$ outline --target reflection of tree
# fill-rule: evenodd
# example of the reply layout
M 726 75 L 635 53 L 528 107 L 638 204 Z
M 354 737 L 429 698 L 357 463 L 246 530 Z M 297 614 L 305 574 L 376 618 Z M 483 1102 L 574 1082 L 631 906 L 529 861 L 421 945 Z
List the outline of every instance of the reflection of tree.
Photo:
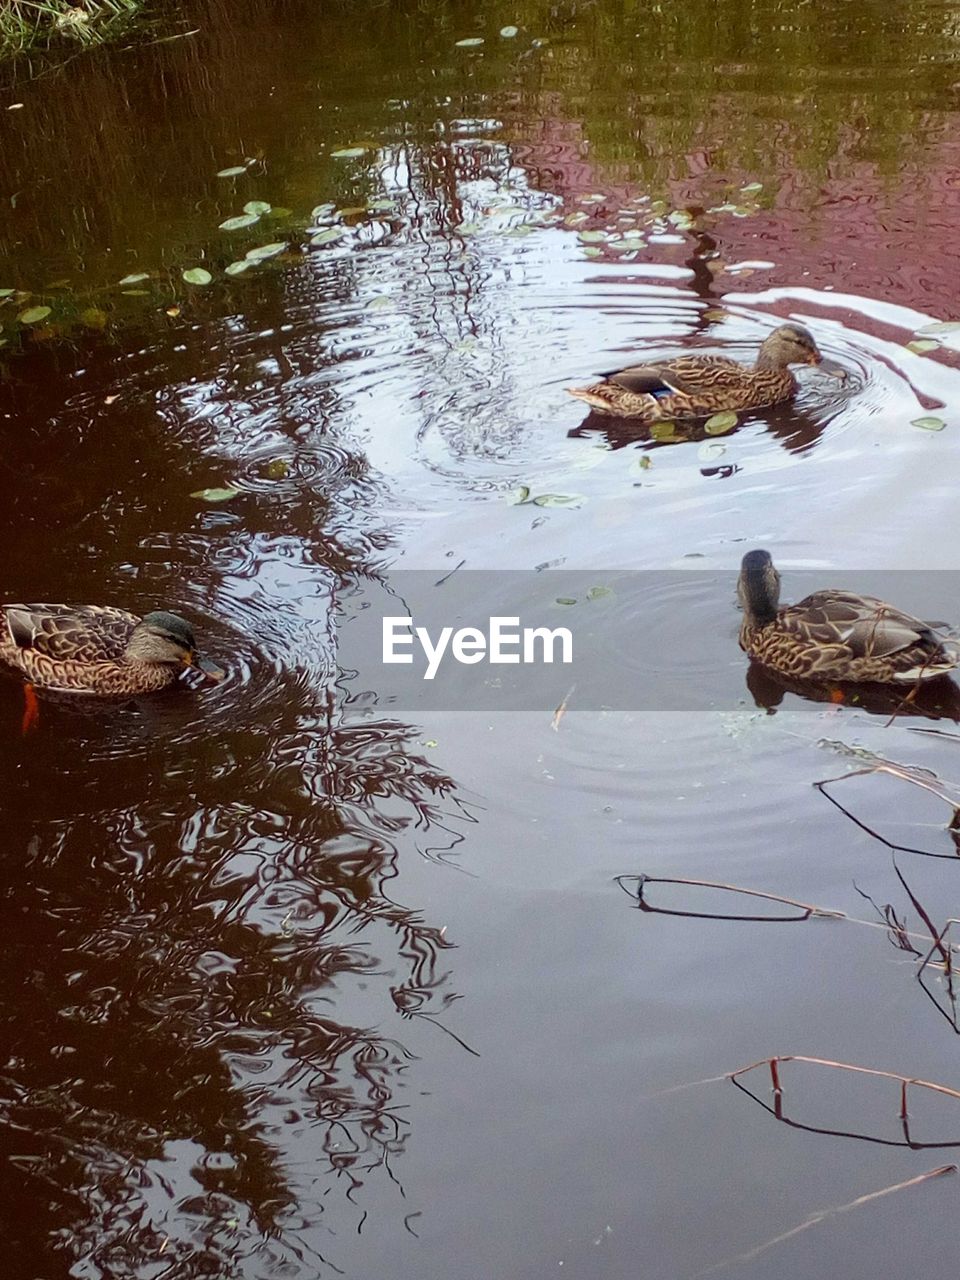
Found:
M 437 961 L 448 944 L 438 930 L 389 896 L 405 829 L 458 821 L 454 782 L 412 751 L 406 726 L 371 721 L 307 739 L 275 740 L 278 761 L 297 753 L 297 768 L 254 765 L 231 784 L 257 794 L 257 806 L 196 802 L 193 812 L 148 776 L 159 760 L 141 761 L 145 803 L 52 825 L 28 814 L 10 817 L 6 848 L 28 853 L 0 902 L 6 942 L 3 1011 L 8 1055 L 0 1084 L 7 1133 L 2 1194 L 13 1215 L 13 1243 L 36 1270 L 48 1233 L 50 1264 L 59 1249 L 88 1258 L 89 1274 L 140 1275 L 152 1258 L 165 1257 L 177 1278 L 229 1273 L 242 1257 L 245 1276 L 275 1274 L 271 1267 L 309 1258 L 334 1191 L 355 1203 L 365 1182 L 381 1173 L 395 1182 L 408 1131 L 397 1099 L 413 1056 L 388 1029 L 403 1014 L 444 1006 L 452 997 Z M 303 1196 L 284 1164 L 288 1141 L 311 1153 L 309 1189 Z M 369 1026 L 345 1019 L 339 1005 L 371 1010 Z M 188 816 L 171 824 L 171 805 Z

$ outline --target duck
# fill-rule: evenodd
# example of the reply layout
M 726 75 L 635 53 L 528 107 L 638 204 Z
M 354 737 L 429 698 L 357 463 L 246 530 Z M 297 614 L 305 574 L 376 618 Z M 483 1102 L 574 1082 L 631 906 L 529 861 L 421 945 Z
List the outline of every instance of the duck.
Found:
M 960 664 L 960 646 L 937 633 L 937 625 L 918 619 L 877 598 L 837 589 L 819 590 L 792 605 L 780 606 L 780 575 L 768 550 L 756 549 L 743 556 L 736 590 L 744 614 L 739 637 L 740 647 L 759 664 L 787 678 L 800 681 L 890 685 L 923 682 L 947 675 Z
M 25 678 L 29 689 L 37 688 L 51 692 L 117 697 L 154 693 L 174 685 L 186 667 L 198 668 L 210 679 L 221 679 L 224 672 L 199 658 L 193 628 L 182 618 L 163 609 L 140 616 L 111 606 L 70 606 L 63 604 L 0 604 L 0 666 Z
M 820 365 L 822 357 L 812 333 L 801 324 L 787 323 L 775 328 L 762 343 L 752 368 L 729 358 L 712 355 L 689 355 L 628 367 L 606 375 L 598 382 L 582 388 L 567 388 L 568 393 L 602 413 L 653 423 L 683 418 L 706 417 L 722 411 L 740 411 L 768 406 L 790 400 L 799 388 L 790 366 L 795 364 Z

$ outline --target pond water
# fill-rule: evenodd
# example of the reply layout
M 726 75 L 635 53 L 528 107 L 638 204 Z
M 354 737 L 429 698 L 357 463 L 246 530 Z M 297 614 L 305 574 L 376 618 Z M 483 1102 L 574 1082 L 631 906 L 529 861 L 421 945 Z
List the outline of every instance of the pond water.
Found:
M 0 769 L 3 801 L 2 1196 L 8 1276 L 27 1280 L 306 1277 L 577 1276 L 607 1280 L 931 1273 L 960 1248 L 956 1175 L 875 1194 L 953 1162 L 960 1147 L 960 1099 L 913 1088 L 905 1128 L 898 1080 L 784 1062 L 779 1104 L 764 1067 L 734 1086 L 727 1072 L 781 1054 L 827 1059 L 957 1087 L 960 1040 L 948 982 L 922 959 L 960 902 L 953 823 L 960 766 L 954 703 L 823 702 L 757 680 L 738 649 L 733 577 L 746 548 L 769 547 L 791 598 L 833 583 L 880 591 L 923 616 L 960 621 L 956 567 L 960 328 L 919 331 L 960 317 L 960 21 L 934 0 L 448 3 L 197 2 L 163 10 L 173 40 L 78 57 L 33 79 L 7 72 L 0 126 L 0 350 L 0 597 L 180 610 L 228 676 L 219 686 L 94 708 L 43 699 L 37 728 L 22 736 L 19 685 L 0 683 Z M 730 435 L 662 441 L 585 414 L 563 390 L 643 354 L 702 349 L 746 357 L 786 317 L 811 327 L 831 369 L 805 369 L 792 406 L 743 416 Z M 588 645 L 582 672 L 546 667 L 504 690 L 485 675 L 425 690 L 380 664 L 368 623 L 413 598 L 440 624 L 540 602 Z M 694 886 L 648 884 L 637 911 L 637 875 L 730 884 L 848 914 L 786 923 L 714 918 L 792 909 Z M 830 790 L 855 822 L 812 785 L 881 758 L 940 775 L 872 771 Z

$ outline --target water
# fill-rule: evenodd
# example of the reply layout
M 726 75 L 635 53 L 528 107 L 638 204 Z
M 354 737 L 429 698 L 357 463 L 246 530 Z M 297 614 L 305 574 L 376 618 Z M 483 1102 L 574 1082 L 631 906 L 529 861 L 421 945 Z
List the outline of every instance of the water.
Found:
M 879 754 L 958 778 L 951 708 L 828 704 L 756 683 L 737 648 L 731 576 L 747 546 L 773 550 L 789 597 L 834 581 L 895 584 L 899 603 L 956 622 L 955 438 L 960 425 L 960 335 L 921 355 L 905 348 L 921 327 L 957 314 L 957 29 L 942 4 L 808 4 L 330 5 L 207 1 L 169 13 L 178 41 L 101 53 L 5 86 L 0 123 L 0 285 L 31 294 L 3 302 L 0 597 L 180 609 L 229 676 L 219 687 L 95 709 L 44 701 L 38 731 L 21 738 L 19 686 L 0 683 L 0 755 L 4 804 L 3 1208 L 10 1277 L 393 1276 L 688 1278 L 735 1258 L 726 1274 L 871 1277 L 934 1268 L 956 1255 L 955 1180 L 933 1180 L 832 1216 L 752 1256 L 812 1216 L 949 1163 L 956 1148 L 903 1146 L 898 1083 L 784 1064 L 784 1124 L 718 1076 L 777 1053 L 824 1057 L 955 1086 L 956 1020 L 937 973 L 892 943 L 875 908 L 891 904 L 923 955 L 931 945 L 917 902 L 939 929 L 960 905 L 952 860 L 899 855 L 849 820 L 811 785 Z M 578 601 L 556 611 L 622 669 L 632 697 L 604 707 L 557 670 L 523 711 L 505 712 L 475 698 L 404 700 L 355 634 L 414 569 L 496 603 L 499 573 L 508 599 L 540 589 Z M 794 405 L 745 417 L 726 438 L 665 444 L 584 414 L 563 390 L 643 353 L 695 348 L 747 356 L 781 318 L 806 322 L 843 380 L 807 369 Z M 715 881 L 783 895 L 868 922 L 740 923 L 638 912 L 615 878 L 641 874 Z M 836 785 L 831 794 L 889 842 L 952 855 L 951 802 L 886 773 Z M 960 1139 L 956 1102 L 911 1093 L 911 1141 Z M 238 233 L 217 229 L 253 199 L 288 210 Z M 241 276 L 222 273 L 251 247 L 278 241 L 287 251 Z M 570 508 L 510 504 L 519 486 L 579 498 Z M 220 505 L 190 495 L 226 484 L 240 493 Z M 52 313 L 28 331 L 14 317 L 35 304 Z M 209 289 L 181 281 L 193 265 L 215 273 Z M 311 248 L 308 229 L 344 231 Z

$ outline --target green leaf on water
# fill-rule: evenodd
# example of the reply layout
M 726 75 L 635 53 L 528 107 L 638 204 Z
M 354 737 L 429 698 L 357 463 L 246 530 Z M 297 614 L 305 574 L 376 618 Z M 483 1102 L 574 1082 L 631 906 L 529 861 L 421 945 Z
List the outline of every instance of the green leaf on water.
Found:
M 384 197 L 369 201 L 368 208 L 373 211 L 387 211 L 397 208 L 397 201 L 393 199 Z
M 585 246 L 582 251 L 584 256 L 593 258 L 602 256 L 602 250 L 595 246 Z
M 51 308 L 48 306 L 39 305 L 26 309 L 18 314 L 17 320 L 21 323 L 27 325 L 31 325 L 39 323 L 48 317 L 51 313 Z
M 530 498 L 530 490 L 528 486 L 522 485 L 505 495 L 509 505 L 519 505 L 527 503 Z
M 470 47 L 476 47 L 484 44 L 484 38 L 480 37 L 468 37 L 455 42 L 455 47 L 459 47 L 463 48 Z
M 82 324 L 86 327 L 93 330 L 103 330 L 106 326 L 108 322 L 108 317 L 106 312 L 99 308 L 93 307 L 89 307 L 80 313 L 79 317 Z
M 578 233 L 580 240 L 584 243 L 593 243 L 602 242 L 608 239 L 608 233 L 601 230 L 586 230 Z
M 678 435 L 675 421 L 659 421 L 651 424 L 651 435 L 654 440 L 664 440 L 681 439 L 685 437 Z
M 272 207 L 268 202 L 257 200 L 252 200 L 245 203 L 244 207 L 244 212 L 258 217 L 271 213 Z
M 499 33 L 502 38 L 509 39 L 516 37 L 518 35 L 519 29 L 517 26 L 509 25 L 501 28 Z
M 231 217 L 218 224 L 220 229 L 231 231 L 238 230 L 256 224 L 259 220 L 259 215 L 251 213 L 247 213 Z
M 287 246 L 286 242 L 273 242 L 271 243 L 253 248 L 247 252 L 245 256 L 248 260 L 257 261 L 265 260 L 278 254 L 286 250 Z
M 594 586 L 589 589 L 586 597 L 589 602 L 614 596 L 613 590 L 606 586 Z
M 726 453 L 726 445 L 718 441 L 706 441 L 699 446 L 698 453 L 698 458 L 704 462 L 711 462 L 717 460 Z
M 929 431 L 939 431 L 944 429 L 946 425 L 945 421 L 938 417 L 931 415 L 925 415 L 911 421 L 911 425 Z
M 358 158 L 366 154 L 369 149 L 365 146 L 350 146 L 352 147 L 341 148 L 330 153 L 333 158 Z
M 362 206 L 353 206 L 336 209 L 335 216 L 342 220 L 351 219 L 355 219 L 366 214 L 368 210 L 366 205 Z
M 227 501 L 237 496 L 241 491 L 231 487 L 211 487 L 190 493 L 190 496 L 209 503 L 218 503 Z
M 751 182 L 741 187 L 740 190 L 744 194 L 760 192 L 763 188 L 763 184 L 759 182 Z
M 237 276 L 242 274 L 255 264 L 252 260 L 245 259 L 232 262 L 225 269 L 225 273 L 230 276 Z
M 906 344 L 906 349 L 918 354 L 924 354 L 939 349 L 941 345 L 939 342 L 933 339 L 916 339 Z
M 319 246 L 337 241 L 345 235 L 344 229 L 340 227 L 329 227 L 318 233 L 311 238 L 310 243 L 313 246 Z
M 652 459 L 645 453 L 633 459 L 630 465 L 630 471 L 634 473 L 639 473 L 651 469 L 652 465 Z
M 248 172 L 245 166 L 232 166 L 218 171 L 216 176 L 223 178 L 240 176 Z
M 723 435 L 734 429 L 738 424 L 738 417 L 736 413 L 731 411 L 725 411 L 713 415 L 707 419 L 704 425 L 705 432 L 710 435 Z
M 280 220 L 288 218 L 291 216 L 293 211 L 289 208 L 280 206 L 273 206 L 269 212 L 269 216 L 275 219 Z
M 5 298 L 9 297 L 13 295 L 15 291 L 13 288 L 2 288 L 0 291 L 0 298 Z
M 183 271 L 182 276 L 183 280 L 190 284 L 203 287 L 209 285 L 212 281 L 212 276 L 209 271 L 201 267 L 195 267 Z
M 533 498 L 533 503 L 541 507 L 555 507 L 579 505 L 585 499 L 580 495 L 566 495 L 551 493 L 545 493 L 537 496 Z
M 141 289 L 126 289 L 122 291 L 123 296 L 129 296 L 144 297 L 149 296 L 149 291 Z
M 921 334 L 950 333 L 960 331 L 960 321 L 946 321 L 942 322 L 934 322 L 923 326 L 917 331 Z
M 575 598 L 569 597 L 556 597 L 555 603 L 559 605 L 569 606 L 576 605 L 577 602 Z
M 283 458 L 276 458 L 269 461 L 264 468 L 264 473 L 268 479 L 278 480 L 286 478 L 290 470 L 289 462 Z
M 563 220 L 564 225 L 571 227 L 575 227 L 587 221 L 590 216 L 585 212 L 579 211 L 566 216 Z
M 149 279 L 149 273 L 143 272 L 138 272 L 123 277 L 118 283 L 122 286 L 126 286 L 136 284 Z
M 372 298 L 367 305 L 367 310 L 384 310 L 393 309 L 395 305 L 393 298 L 385 294 L 380 294 Z
M 315 221 L 320 221 L 330 216 L 334 211 L 336 207 L 334 203 L 328 202 L 314 207 L 311 213 L 311 219 Z

